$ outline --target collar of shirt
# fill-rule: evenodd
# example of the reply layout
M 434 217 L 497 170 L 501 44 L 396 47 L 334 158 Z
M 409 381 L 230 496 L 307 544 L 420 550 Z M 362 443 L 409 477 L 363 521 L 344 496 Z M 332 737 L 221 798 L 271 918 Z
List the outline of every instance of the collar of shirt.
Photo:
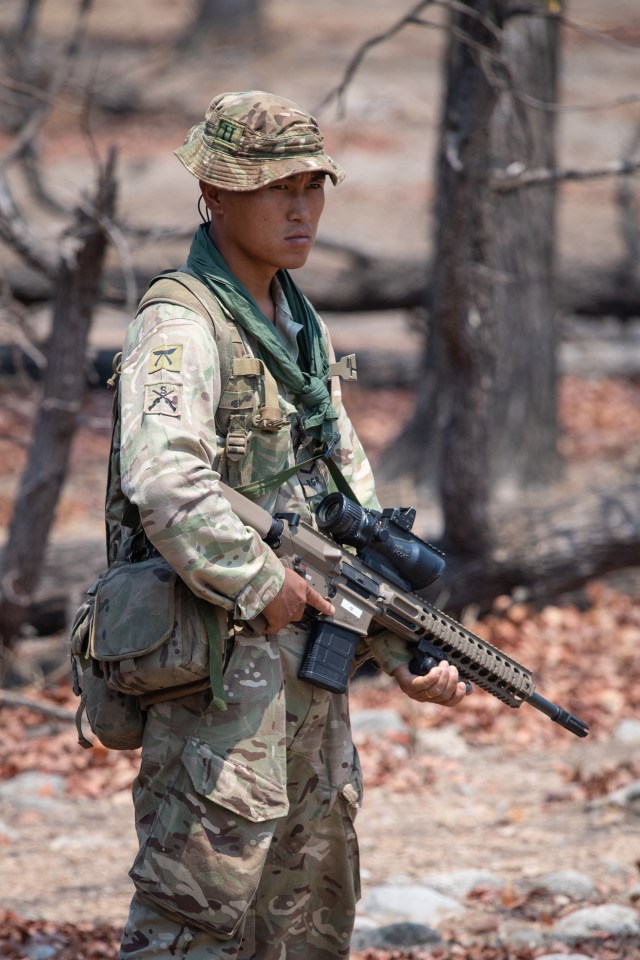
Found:
M 278 332 L 284 340 L 289 354 L 294 360 L 298 360 L 299 350 L 297 336 L 303 325 L 294 320 L 288 303 L 280 285 L 275 277 L 272 286 L 272 292 L 276 308 L 275 321 L 275 325 Z

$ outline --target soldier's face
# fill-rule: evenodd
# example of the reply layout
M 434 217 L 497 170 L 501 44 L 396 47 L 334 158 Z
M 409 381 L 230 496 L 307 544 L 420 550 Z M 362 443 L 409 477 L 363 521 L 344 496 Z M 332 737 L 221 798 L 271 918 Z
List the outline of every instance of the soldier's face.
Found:
M 214 237 L 224 258 L 232 269 L 238 258 L 255 269 L 274 272 L 280 268 L 295 269 L 304 265 L 315 241 L 318 224 L 324 205 L 324 174 L 308 172 L 281 179 L 254 191 L 227 191 L 203 185 L 203 194 L 211 212 Z

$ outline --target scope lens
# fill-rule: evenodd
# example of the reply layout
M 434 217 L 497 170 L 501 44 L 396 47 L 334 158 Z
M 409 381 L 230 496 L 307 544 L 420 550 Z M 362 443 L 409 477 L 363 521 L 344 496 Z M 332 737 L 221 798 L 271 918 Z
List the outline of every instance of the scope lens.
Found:
M 319 529 L 327 531 L 338 539 L 347 541 L 358 534 L 365 514 L 364 510 L 340 493 L 331 493 L 319 505 L 316 516 Z

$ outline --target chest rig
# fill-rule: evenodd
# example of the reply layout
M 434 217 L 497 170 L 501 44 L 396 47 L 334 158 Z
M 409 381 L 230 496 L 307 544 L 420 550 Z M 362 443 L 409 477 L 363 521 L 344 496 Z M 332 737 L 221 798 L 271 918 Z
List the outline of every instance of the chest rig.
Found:
M 234 487 L 253 481 L 265 468 L 274 473 L 285 466 L 291 444 L 291 415 L 296 409 L 280 398 L 277 383 L 262 360 L 251 355 L 234 319 L 225 312 L 219 302 L 197 278 L 182 269 L 155 277 L 140 302 L 139 311 L 155 303 L 170 303 L 190 309 L 209 322 L 218 349 L 222 387 L 220 399 L 215 415 L 216 432 L 222 443 L 214 466 L 225 482 Z

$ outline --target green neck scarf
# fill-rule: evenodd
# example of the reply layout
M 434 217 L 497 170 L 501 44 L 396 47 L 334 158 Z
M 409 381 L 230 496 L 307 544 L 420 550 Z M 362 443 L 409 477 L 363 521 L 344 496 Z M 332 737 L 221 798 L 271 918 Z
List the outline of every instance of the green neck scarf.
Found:
M 327 384 L 329 379 L 329 359 L 325 341 L 315 311 L 285 270 L 279 270 L 276 275 L 289 305 L 294 320 L 303 326 L 298 336 L 301 366 L 292 359 L 281 336 L 259 307 L 249 292 L 231 272 L 208 234 L 208 226 L 203 223 L 193 238 L 187 261 L 187 268 L 205 283 L 238 325 L 257 342 L 263 359 L 272 375 L 294 397 L 296 404 L 304 410 L 301 423 L 304 433 L 319 441 L 327 443 L 334 437 L 338 417 L 332 406 Z

